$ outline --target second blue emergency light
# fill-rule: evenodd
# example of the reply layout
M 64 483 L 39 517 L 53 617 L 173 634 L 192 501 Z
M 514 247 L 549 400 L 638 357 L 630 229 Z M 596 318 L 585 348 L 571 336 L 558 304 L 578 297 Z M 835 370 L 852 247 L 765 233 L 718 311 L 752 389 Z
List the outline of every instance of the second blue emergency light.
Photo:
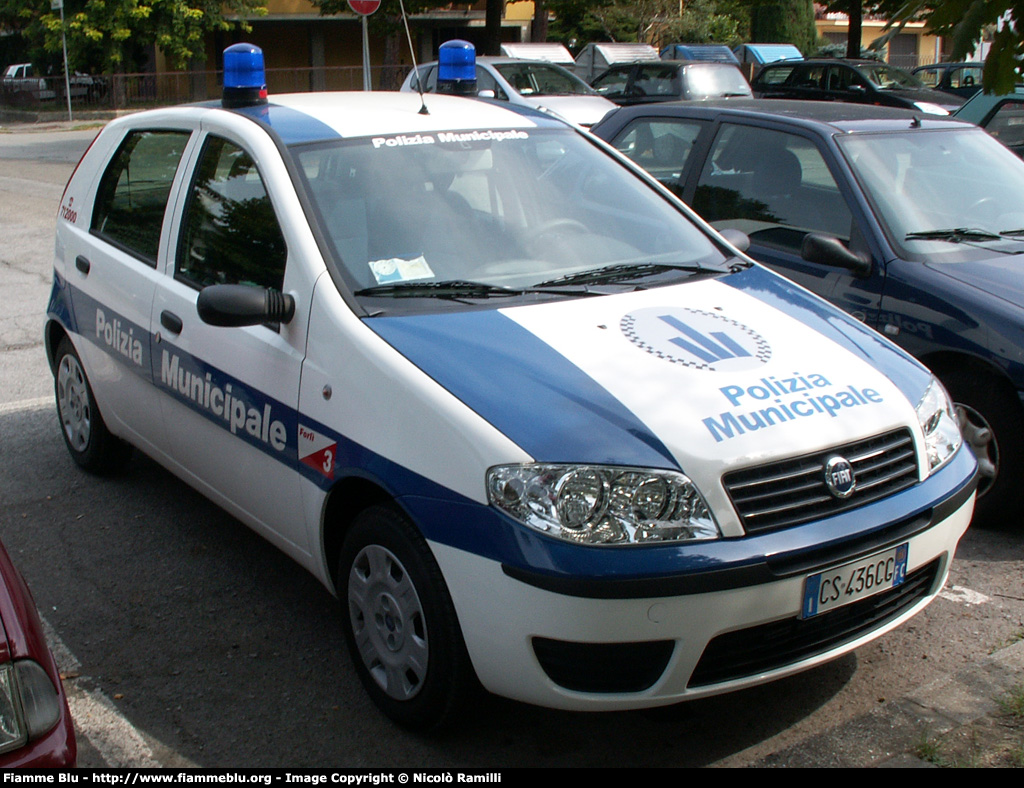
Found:
M 463 40 L 456 39 L 444 43 L 439 47 L 437 92 L 461 95 L 475 95 L 477 91 L 475 46 L 471 43 Z

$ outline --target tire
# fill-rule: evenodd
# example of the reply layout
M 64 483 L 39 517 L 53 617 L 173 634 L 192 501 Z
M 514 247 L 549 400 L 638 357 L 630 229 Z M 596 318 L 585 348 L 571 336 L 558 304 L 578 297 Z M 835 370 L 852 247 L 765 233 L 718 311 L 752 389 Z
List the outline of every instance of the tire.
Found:
M 404 727 L 424 732 L 449 727 L 464 706 L 476 682 L 447 587 L 426 542 L 407 518 L 393 507 L 381 505 L 368 508 L 357 516 L 341 548 L 337 585 L 343 604 L 343 630 L 353 663 L 368 694 L 385 714 Z
M 79 466 L 90 472 L 103 475 L 115 472 L 123 468 L 131 454 L 131 446 L 109 432 L 100 413 L 80 359 L 69 339 L 65 337 L 58 343 L 54 368 L 55 397 L 61 432 L 70 455 Z
M 979 461 L 979 485 L 973 523 L 985 526 L 998 526 L 1018 519 L 1024 510 L 1024 486 L 1020 482 L 1024 468 L 1024 449 L 1021 444 L 1021 437 L 1024 433 L 1024 412 L 1018 399 L 1006 384 L 991 375 L 968 368 L 961 368 L 940 376 L 953 401 L 965 442 L 971 447 Z

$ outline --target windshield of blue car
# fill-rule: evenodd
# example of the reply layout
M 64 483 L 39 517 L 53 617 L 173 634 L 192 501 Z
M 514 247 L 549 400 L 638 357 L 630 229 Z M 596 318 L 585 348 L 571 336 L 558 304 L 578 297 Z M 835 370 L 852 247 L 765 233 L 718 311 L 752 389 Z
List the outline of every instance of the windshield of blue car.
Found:
M 563 127 L 445 132 L 353 139 L 293 149 L 319 221 L 347 282 L 357 294 L 384 285 L 415 283 L 451 283 L 509 289 L 524 289 L 615 265 L 631 267 L 647 287 L 691 277 L 696 269 L 726 270 L 724 253 L 669 200 L 579 133 Z M 418 293 L 428 288 L 405 288 Z
M 952 262 L 990 257 L 998 253 L 1016 253 L 1022 249 L 1022 237 L 1015 232 L 1024 229 L 1024 162 L 979 128 L 965 127 L 961 129 L 909 129 L 899 132 L 842 135 L 838 140 L 839 145 L 872 204 L 876 214 L 895 249 L 905 259 L 933 262 Z
M 520 63 L 495 63 L 494 68 L 521 96 L 589 95 L 594 93 L 592 88 L 572 73 L 554 64 L 524 62 Z

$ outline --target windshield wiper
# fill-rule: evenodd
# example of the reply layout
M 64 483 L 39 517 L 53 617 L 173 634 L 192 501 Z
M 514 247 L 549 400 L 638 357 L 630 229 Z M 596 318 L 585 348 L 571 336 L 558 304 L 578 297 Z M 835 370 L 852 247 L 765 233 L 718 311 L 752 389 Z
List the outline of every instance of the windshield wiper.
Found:
M 571 274 L 558 278 L 537 283 L 534 287 L 543 287 L 564 284 L 590 284 L 606 282 L 616 282 L 649 276 L 674 270 L 695 273 L 708 273 L 719 274 L 728 273 L 727 270 L 706 267 L 699 264 L 648 263 L 635 263 L 615 264 Z
M 1022 229 L 1017 229 L 1001 231 L 998 235 L 1005 237 L 1015 237 L 1024 236 L 1024 228 L 1020 228 Z
M 571 296 L 599 295 L 586 290 L 549 289 L 538 286 L 526 288 L 511 288 L 479 282 L 463 280 L 444 280 L 442 281 L 408 281 L 379 285 L 355 291 L 356 296 L 406 297 L 459 298 L 475 298 L 508 297 L 537 293 Z
M 964 241 L 992 241 L 1001 240 L 1001 236 L 989 231 L 973 228 L 952 228 L 946 229 L 908 233 L 905 240 L 941 240 L 956 243 Z

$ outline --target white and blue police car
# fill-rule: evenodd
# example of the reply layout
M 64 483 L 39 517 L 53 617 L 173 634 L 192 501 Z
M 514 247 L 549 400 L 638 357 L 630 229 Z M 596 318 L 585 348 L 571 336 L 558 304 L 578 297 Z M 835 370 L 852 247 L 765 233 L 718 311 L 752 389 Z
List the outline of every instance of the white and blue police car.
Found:
M 855 648 L 915 615 L 938 593 L 972 513 L 976 470 L 942 388 L 925 368 L 883 338 L 813 295 L 749 260 L 640 169 L 576 127 L 540 111 L 452 95 L 399 93 L 307 94 L 265 98 L 258 49 L 238 44 L 225 54 L 225 101 L 136 113 L 109 123 L 86 152 L 61 199 L 46 337 L 63 437 L 74 460 L 90 472 L 114 471 L 135 446 L 242 520 L 308 569 L 343 601 L 343 626 L 357 671 L 375 703 L 401 724 L 425 729 L 448 722 L 475 687 L 547 707 L 592 711 L 648 707 L 729 691 L 804 670 Z

